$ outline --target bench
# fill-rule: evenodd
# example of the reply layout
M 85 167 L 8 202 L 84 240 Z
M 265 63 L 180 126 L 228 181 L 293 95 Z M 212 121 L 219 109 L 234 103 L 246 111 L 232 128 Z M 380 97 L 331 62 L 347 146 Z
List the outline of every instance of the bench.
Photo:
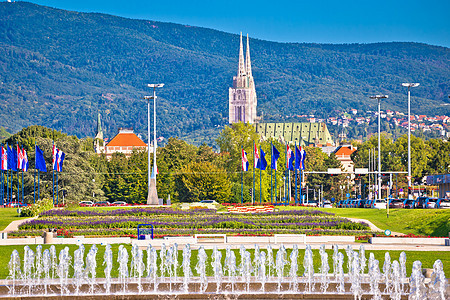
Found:
M 210 242 L 211 243 L 215 243 L 221 241 L 219 242 L 227 243 L 227 238 L 226 234 L 195 234 L 194 237 L 198 244 L 200 242 L 206 243 Z

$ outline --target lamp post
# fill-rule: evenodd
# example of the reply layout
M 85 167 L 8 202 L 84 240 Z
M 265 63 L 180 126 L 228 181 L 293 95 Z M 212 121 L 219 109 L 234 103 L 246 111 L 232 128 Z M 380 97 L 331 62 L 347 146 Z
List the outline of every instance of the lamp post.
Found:
M 411 152 L 410 137 L 411 133 L 410 118 L 410 91 L 411 87 L 415 87 L 419 86 L 419 83 L 402 83 L 402 86 L 408 87 L 408 199 L 412 199 L 412 195 L 410 194 L 411 186 L 411 181 L 412 177 L 411 172 Z
M 147 205 L 159 205 L 159 203 L 156 186 L 156 174 L 157 170 L 156 161 L 156 149 L 157 149 L 156 130 L 156 88 L 162 88 L 165 84 L 148 84 L 147 87 L 153 88 L 153 96 L 145 96 L 144 99 L 148 100 L 148 190 Z M 153 150 L 154 150 L 153 169 L 150 173 L 150 142 L 151 138 L 150 129 L 150 101 L 152 98 L 154 101 L 154 109 L 153 113 L 154 119 L 154 133 Z
M 373 99 L 377 99 L 378 103 L 378 200 L 381 200 L 381 180 L 382 182 L 381 175 L 381 141 L 380 137 L 381 125 L 380 107 L 381 99 L 385 99 L 388 98 L 388 95 L 376 95 L 369 98 Z M 387 215 L 389 215 L 389 209 L 387 204 Z

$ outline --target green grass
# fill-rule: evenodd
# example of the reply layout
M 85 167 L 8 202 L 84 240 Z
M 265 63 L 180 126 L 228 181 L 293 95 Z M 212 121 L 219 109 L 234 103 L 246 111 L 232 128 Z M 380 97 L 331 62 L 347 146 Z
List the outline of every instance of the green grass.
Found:
M 406 266 L 408 277 L 411 271 L 413 262 L 420 259 L 423 268 L 432 268 L 436 259 L 440 259 L 443 263 L 444 267 L 444 271 L 449 277 L 450 271 L 450 255 L 446 252 L 441 252 L 437 251 L 433 252 L 419 251 L 405 251 L 407 258 Z M 23 252 L 24 247 L 20 246 L 0 246 L 0 279 L 5 279 L 8 275 L 8 264 L 11 254 L 14 249 L 18 249 L 23 265 Z M 104 277 L 104 265 L 103 267 L 104 246 L 98 246 L 97 261 L 97 277 Z M 118 277 L 118 271 L 117 252 L 119 245 L 112 245 L 113 255 L 113 264 L 112 277 Z M 379 262 L 380 270 L 382 268 L 386 251 L 366 251 L 366 258 L 368 259 L 371 252 L 373 252 L 375 257 Z M 198 250 L 192 250 L 191 259 L 191 269 L 195 277 L 198 276 L 195 267 L 197 260 Z M 73 251 L 79 247 L 75 245 L 55 245 L 57 252 L 57 257 L 62 249 L 67 246 L 70 250 L 70 255 L 73 259 Z M 320 260 L 320 256 L 317 250 L 313 250 L 313 257 L 315 272 L 319 272 Z M 299 250 L 299 255 L 298 260 L 299 270 L 298 275 L 301 276 L 304 270 L 303 267 L 304 250 Z M 208 255 L 207 268 L 206 270 L 209 277 L 213 274 L 211 263 L 211 258 L 212 250 L 206 250 Z M 182 247 L 179 247 L 178 258 L 180 268 L 178 272 L 179 277 L 183 275 L 181 267 L 182 259 Z M 400 251 L 389 251 L 392 262 L 399 259 Z M 345 249 L 339 249 L 344 255 L 344 272 L 347 272 L 347 257 L 345 253 Z M 332 272 L 332 250 L 327 250 L 329 258 L 330 272 Z M 237 266 L 240 262 L 239 250 L 234 250 L 236 255 L 236 260 Z M 131 245 L 123 245 L 128 249 L 131 262 Z M 85 245 L 85 253 L 86 255 L 92 245 Z M 225 250 L 222 250 L 222 264 L 224 263 L 225 255 Z M 253 247 L 247 249 L 251 253 L 253 258 L 254 251 Z M 50 245 L 43 245 L 43 250 L 48 249 Z M 146 263 L 146 251 L 144 251 L 144 260 Z M 30 248 L 35 251 L 36 247 L 32 245 Z M 288 259 L 291 250 L 288 248 Z M 274 250 L 274 258 L 275 260 L 276 250 Z M 286 268 L 286 276 L 288 271 Z
M 25 219 L 25 217 L 18 217 L 17 208 L 0 208 L 0 231 L 4 230 L 12 221 L 21 220 L 21 219 Z
M 411 233 L 416 235 L 420 235 L 440 237 L 448 237 L 450 230 L 450 209 L 389 209 L 389 218 L 387 217 L 386 210 L 355 208 L 319 208 L 323 211 L 334 213 L 338 216 L 345 217 L 365 219 L 370 221 L 382 230 L 388 229 L 394 232 L 404 233 L 406 234 Z M 280 210 L 299 209 L 306 209 L 303 207 L 281 207 Z M 313 208 L 305 208 L 308 209 L 315 209 Z

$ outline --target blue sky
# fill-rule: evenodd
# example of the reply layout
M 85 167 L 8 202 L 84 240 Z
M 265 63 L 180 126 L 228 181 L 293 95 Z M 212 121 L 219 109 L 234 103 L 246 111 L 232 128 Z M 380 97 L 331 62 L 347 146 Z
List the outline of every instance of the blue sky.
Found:
M 348 43 L 363 43 L 401 41 L 423 42 L 429 44 L 450 47 L 450 0 L 429 0 L 425 1 L 415 0 L 381 0 L 375 1 L 359 0 L 280 0 L 276 1 L 258 0 L 225 1 L 219 0 L 173 0 L 169 1 L 139 0 L 116 1 L 112 0 L 30 0 L 34 3 L 70 10 L 86 12 L 99 12 L 131 18 L 145 19 L 168 22 L 211 28 L 233 33 L 245 32 L 254 38 L 283 42 Z

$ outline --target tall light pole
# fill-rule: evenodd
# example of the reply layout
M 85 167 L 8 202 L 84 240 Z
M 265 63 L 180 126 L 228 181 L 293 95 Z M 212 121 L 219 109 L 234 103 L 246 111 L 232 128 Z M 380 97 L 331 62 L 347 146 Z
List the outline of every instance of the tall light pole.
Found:
M 402 86 L 408 87 L 408 199 L 412 198 L 412 196 L 410 192 L 411 190 L 411 181 L 412 177 L 411 172 L 411 146 L 410 142 L 411 136 L 410 138 L 411 133 L 410 118 L 410 88 L 419 86 L 419 83 L 402 83 Z
M 148 84 L 148 88 L 149 87 L 153 88 L 153 96 L 147 96 L 143 97 L 148 101 L 148 190 L 147 205 L 159 205 L 159 203 L 156 186 L 156 175 L 157 171 L 156 160 L 156 149 L 157 149 L 156 130 L 156 88 L 162 88 L 165 84 Z M 150 142 L 151 138 L 150 129 L 150 101 L 152 98 L 154 101 L 154 109 L 153 113 L 154 119 L 154 131 L 153 152 L 154 156 L 153 163 L 153 169 L 150 173 Z
M 373 99 L 377 99 L 378 103 L 378 200 L 381 200 L 381 180 L 382 182 L 381 175 L 381 141 L 380 137 L 381 125 L 380 117 L 381 119 L 380 112 L 380 107 L 381 99 L 389 98 L 388 97 L 388 95 L 375 95 L 377 96 L 372 96 L 369 98 Z

